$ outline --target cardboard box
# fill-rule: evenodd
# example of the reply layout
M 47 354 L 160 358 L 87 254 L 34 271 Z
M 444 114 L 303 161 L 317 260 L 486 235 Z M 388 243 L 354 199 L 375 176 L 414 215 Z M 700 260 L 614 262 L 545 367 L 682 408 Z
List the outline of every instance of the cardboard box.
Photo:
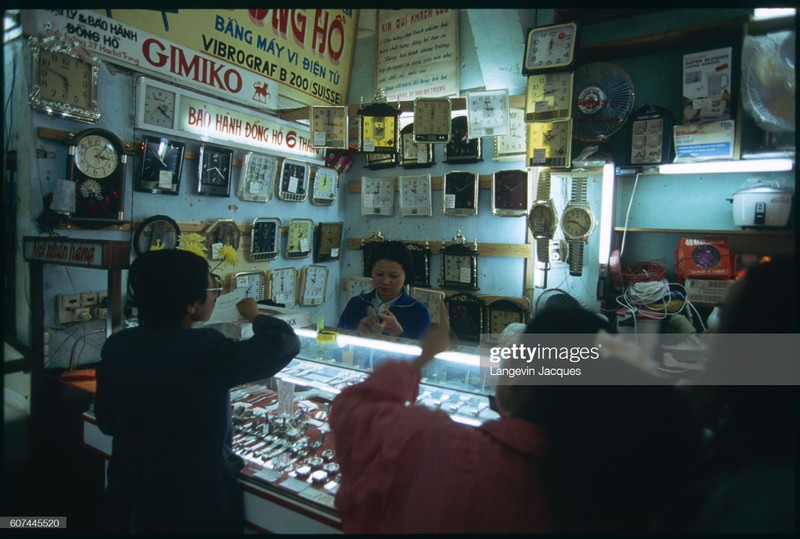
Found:
M 718 160 L 726 160 L 733 159 L 735 139 L 735 123 L 732 119 L 718 122 L 673 126 L 675 152 L 674 163 L 695 162 Z
M 675 253 L 676 277 L 681 280 L 688 278 L 715 279 L 725 280 L 734 278 L 734 258 L 728 247 L 727 237 L 716 237 L 714 238 L 680 238 Z

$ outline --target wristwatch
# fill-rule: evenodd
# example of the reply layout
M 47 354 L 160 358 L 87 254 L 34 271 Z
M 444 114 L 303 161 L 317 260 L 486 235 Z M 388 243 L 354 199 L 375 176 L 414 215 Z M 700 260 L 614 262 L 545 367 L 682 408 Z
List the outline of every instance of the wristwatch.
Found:
M 536 199 L 531 206 L 528 223 L 536 243 L 536 253 L 538 261 L 543 264 L 544 272 L 549 268 L 549 245 L 554 235 L 558 222 L 553 202 L 550 196 L 551 174 L 550 168 L 546 167 L 540 169 L 537 185 Z
M 572 179 L 571 200 L 566 206 L 561 216 L 561 228 L 566 238 L 570 248 L 569 263 L 569 275 L 574 276 L 582 276 L 584 246 L 595 227 L 595 218 L 587 199 L 587 182 L 588 174 L 585 169 L 575 169 L 572 173 Z

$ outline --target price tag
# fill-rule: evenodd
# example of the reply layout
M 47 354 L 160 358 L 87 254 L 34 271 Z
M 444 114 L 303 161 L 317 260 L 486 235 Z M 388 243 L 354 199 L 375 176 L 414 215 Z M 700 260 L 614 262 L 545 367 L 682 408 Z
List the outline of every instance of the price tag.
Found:
M 464 283 L 470 283 L 471 272 L 471 268 L 467 267 L 461 267 L 460 270 L 459 278 L 459 282 Z
M 365 194 L 367 195 L 363 195 L 363 203 L 364 207 L 371 208 L 375 207 L 374 200 L 374 195 L 370 194 Z
M 445 208 L 454 209 L 455 207 L 455 203 L 456 199 L 455 194 L 445 194 L 444 197 L 444 202 Z
M 368 152 L 374 152 L 375 150 L 375 141 L 371 140 L 368 140 L 363 142 L 363 151 Z
M 314 145 L 317 146 L 324 146 L 326 143 L 326 134 L 325 130 L 320 132 L 314 132 Z
M 293 193 L 297 193 L 298 191 L 299 184 L 299 180 L 296 176 L 291 176 L 290 179 L 289 184 L 289 188 L 288 190 Z
M 159 177 L 158 184 L 159 188 L 163 188 L 172 189 L 173 187 L 173 181 L 172 181 L 174 173 L 171 171 L 167 171 L 163 170 L 159 172 Z

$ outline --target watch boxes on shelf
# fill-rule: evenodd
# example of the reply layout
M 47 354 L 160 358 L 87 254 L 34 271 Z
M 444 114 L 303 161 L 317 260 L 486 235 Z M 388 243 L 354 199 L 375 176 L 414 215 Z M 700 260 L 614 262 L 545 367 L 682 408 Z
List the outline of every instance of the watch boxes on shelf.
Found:
M 680 238 L 675 253 L 676 277 L 680 280 L 688 278 L 714 279 L 723 280 L 732 279 L 734 275 L 734 257 L 729 251 L 727 237 L 714 237 L 712 238 Z

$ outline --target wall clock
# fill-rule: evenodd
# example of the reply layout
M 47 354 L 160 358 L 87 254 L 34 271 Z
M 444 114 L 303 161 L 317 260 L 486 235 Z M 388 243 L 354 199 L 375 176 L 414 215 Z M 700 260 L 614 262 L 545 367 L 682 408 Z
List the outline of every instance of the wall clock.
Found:
M 403 242 L 411 254 L 414 265 L 415 273 L 414 277 L 410 281 L 411 285 L 415 286 L 430 287 L 430 270 L 431 250 L 427 240 L 424 245 L 412 242 Z
M 361 108 L 357 112 L 359 119 L 359 151 L 369 153 L 396 153 L 399 133 L 399 118 L 400 110 L 386 103 L 386 96 L 382 89 L 379 89 L 372 104 Z
M 278 256 L 281 249 L 281 231 L 282 224 L 279 218 L 255 218 L 251 230 L 250 255 L 251 261 L 275 260 Z
M 361 215 L 376 215 L 391 216 L 393 213 L 394 201 L 394 188 L 395 178 L 391 177 L 362 177 L 361 184 Z
M 412 140 L 416 143 L 445 143 L 450 141 L 452 133 L 451 115 L 452 105 L 449 98 L 416 98 L 413 105 L 414 119 L 412 126 Z
M 572 119 L 558 122 L 534 122 L 528 124 L 528 146 L 526 154 L 527 165 L 531 167 L 536 166 L 545 166 L 555 168 L 569 168 L 571 163 Z
M 400 159 L 400 165 L 405 168 L 426 168 L 434 165 L 434 153 L 432 144 L 414 142 L 413 135 L 414 123 L 407 125 L 400 130 L 400 149 L 399 153 Z
M 311 203 L 315 205 L 326 206 L 333 205 L 337 197 L 339 185 L 339 174 L 334 168 L 326 167 L 318 167 L 314 175 Z
M 136 186 L 136 191 L 177 195 L 178 193 L 185 149 L 185 143 L 172 141 L 166 138 L 144 135 L 142 139 L 142 162 Z
M 279 304 L 284 305 L 288 308 L 294 307 L 296 300 L 296 269 L 291 268 L 282 268 L 276 269 L 270 272 L 269 287 L 269 299 L 273 302 Z
M 485 301 L 473 294 L 467 293 L 460 293 L 449 296 L 444 300 L 447 306 L 450 327 L 460 340 L 475 341 L 479 341 L 481 335 L 485 330 Z
M 290 159 L 285 159 L 282 164 L 278 184 L 278 198 L 285 201 L 292 202 L 305 202 L 308 196 L 308 189 L 310 173 L 310 168 L 307 163 Z
M 449 215 L 465 216 L 476 215 L 478 210 L 479 175 L 475 173 L 463 171 L 451 171 L 444 174 L 443 179 L 443 213 Z
M 450 141 L 445 145 L 444 156 L 444 162 L 449 163 L 474 163 L 482 160 L 482 143 L 480 138 L 471 138 L 468 129 L 468 121 L 466 116 L 459 116 L 452 119 L 452 136 Z
M 371 271 L 375 249 L 377 249 L 385 239 L 381 233 L 378 231 L 370 234 L 370 235 L 367 239 L 362 241 L 360 249 L 362 250 L 362 276 L 371 278 Z
M 441 287 L 465 290 L 478 290 L 478 254 L 477 242 L 471 246 L 467 245 L 464 237 L 459 229 L 451 244 L 441 247 L 439 252 L 442 256 L 442 264 Z
M 205 239 L 204 243 L 207 249 L 207 253 L 211 260 L 221 260 L 223 257 L 219 250 L 224 246 L 230 246 L 235 250 L 239 250 L 241 231 L 232 219 L 217 219 L 205 232 Z
M 84 47 L 77 42 L 61 40 L 52 36 L 44 39 L 32 37 L 29 42 L 32 50 L 32 91 L 29 97 L 30 107 L 48 114 L 90 123 L 96 122 L 101 116 L 97 100 L 100 60 L 87 52 Z
M 399 207 L 401 216 L 432 216 L 432 193 L 431 178 L 430 174 L 422 174 L 424 175 L 406 176 L 398 176 L 399 192 Z
M 487 329 L 490 334 L 496 335 L 500 335 L 505 328 L 512 323 L 527 323 L 530 311 L 529 302 L 525 301 L 529 306 L 527 308 L 519 303 L 520 300 L 506 298 L 495 300 L 487 304 L 486 308 L 487 312 Z
M 373 290 L 373 285 L 371 277 L 359 276 L 350 276 L 345 279 L 346 282 L 347 302 L 353 297 Z
M 176 109 L 177 94 L 161 83 L 155 83 L 143 77 L 139 77 L 138 82 L 139 101 L 142 112 L 137 111 L 137 127 L 144 127 L 148 126 L 160 128 L 175 129 Z
M 574 276 L 582 276 L 584 246 L 595 227 L 595 218 L 587 199 L 587 182 L 588 174 L 584 169 L 572 171 L 572 179 L 571 198 L 563 210 L 560 223 L 562 231 L 569 245 L 569 275 Z
M 525 122 L 564 120 L 570 118 L 572 112 L 573 72 L 556 72 L 529 76 L 527 80 L 526 93 Z
M 427 306 L 431 319 L 432 324 L 442 324 L 442 314 L 443 316 L 442 305 L 446 296 L 444 292 L 425 288 L 416 287 L 412 287 L 410 291 L 410 295 Z
M 466 98 L 469 136 L 475 138 L 490 136 L 506 135 L 509 131 L 509 97 L 507 88 L 497 90 L 491 90 L 467 92 Z
M 328 270 L 327 266 L 317 265 L 310 265 L 300 270 L 300 283 L 299 304 L 305 306 L 316 306 L 324 303 L 327 286 Z
M 325 262 L 339 259 L 343 233 L 343 222 L 319 222 L 315 239 L 314 262 Z
M 537 258 L 545 272 L 549 269 L 550 256 L 549 251 L 550 240 L 553 239 L 558 223 L 554 204 L 550 194 L 551 186 L 551 172 L 549 168 L 541 168 L 537 182 L 536 199 L 531 207 L 528 219 L 528 224 L 536 244 L 536 252 Z
M 367 168 L 374 170 L 379 169 L 390 168 L 397 165 L 397 153 L 367 153 L 366 156 Z
M 76 183 L 75 200 L 75 212 L 70 218 L 85 220 L 123 220 L 123 198 L 127 159 L 122 142 L 116 135 L 109 131 L 97 128 L 91 128 L 78 133 L 72 140 L 68 148 L 67 165 L 67 179 Z
M 180 229 L 177 223 L 172 219 L 165 215 L 155 215 L 146 219 L 139 224 L 133 236 L 133 247 L 137 256 L 154 248 L 172 249 L 177 246 L 180 233 Z
M 527 125 L 524 118 L 524 110 L 517 108 L 509 108 L 509 134 L 495 137 L 494 141 L 495 147 L 494 159 L 499 160 L 505 160 L 518 159 L 523 160 L 527 149 Z
M 245 297 L 253 298 L 257 301 L 264 299 L 264 293 L 266 277 L 263 271 L 251 271 L 249 272 L 244 272 L 236 273 L 233 280 L 234 284 L 234 289 L 245 289 Z
M 570 68 L 575 60 L 575 49 L 577 38 L 577 24 L 573 22 L 564 23 L 530 28 L 528 32 L 522 68 L 522 75 L 529 75 L 549 70 Z
M 510 169 L 494 172 L 492 178 L 492 214 L 500 216 L 521 216 L 526 215 L 529 207 L 530 190 L 527 170 Z
M 243 156 L 239 185 L 238 196 L 241 200 L 255 202 L 266 202 L 271 199 L 273 190 L 273 185 L 278 169 L 278 160 L 274 157 L 254 152 L 248 152 Z
M 312 106 L 310 113 L 310 128 L 312 140 L 312 147 L 319 148 L 337 148 L 346 149 L 349 145 L 349 122 L 348 107 L 344 106 Z
M 309 219 L 296 218 L 291 220 L 289 224 L 288 237 L 286 251 L 286 258 L 293 259 L 304 258 L 309 256 L 313 245 L 314 227 L 313 221 Z
M 205 195 L 227 197 L 230 193 L 230 188 L 233 154 L 233 150 L 217 146 L 201 144 L 200 148 L 199 163 L 199 171 L 198 194 Z

